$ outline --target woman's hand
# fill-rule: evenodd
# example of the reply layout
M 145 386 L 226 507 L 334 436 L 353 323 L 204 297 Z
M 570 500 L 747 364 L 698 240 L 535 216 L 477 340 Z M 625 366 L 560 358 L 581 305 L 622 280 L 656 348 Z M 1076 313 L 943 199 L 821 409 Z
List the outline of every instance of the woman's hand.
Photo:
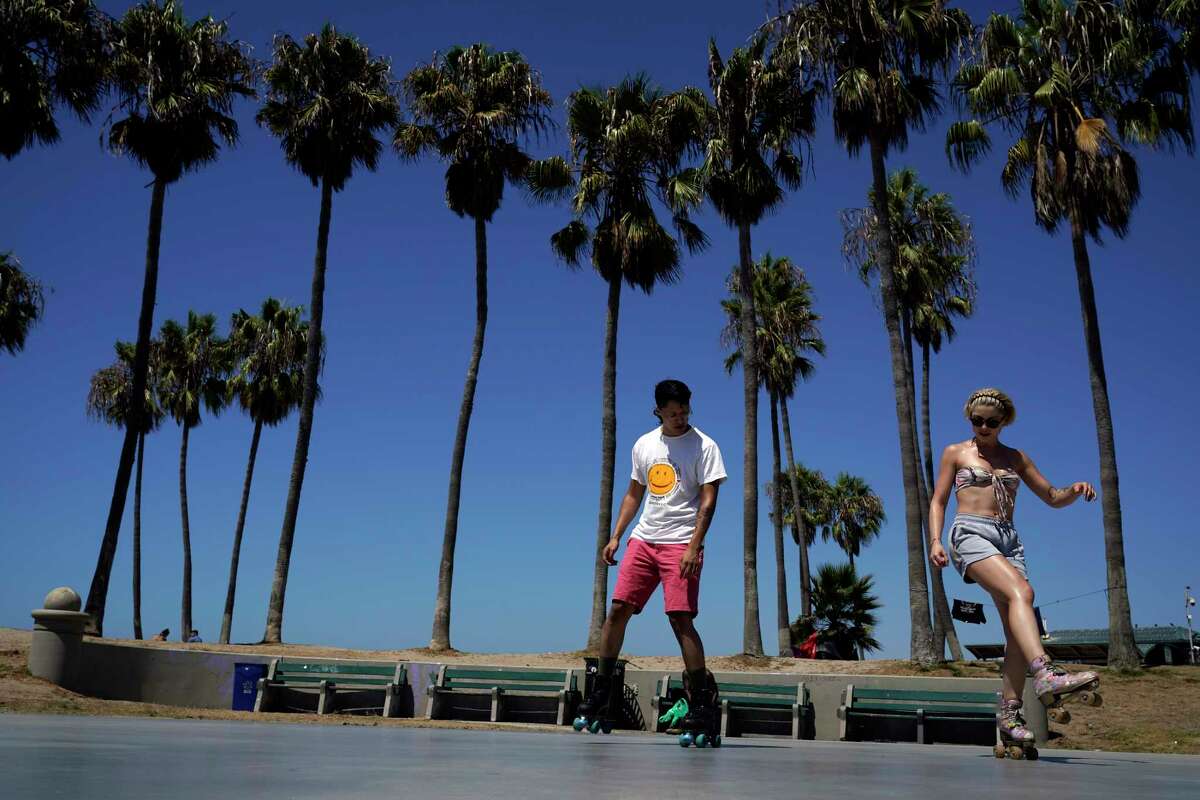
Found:
M 930 544 L 929 553 L 929 559 L 931 564 L 939 569 L 947 566 L 949 562 L 948 556 L 940 541 L 936 541 Z
M 1096 496 L 1096 492 L 1091 484 L 1086 482 L 1077 482 L 1068 487 L 1067 491 L 1077 497 L 1082 496 L 1085 500 L 1089 502 L 1094 500 Z

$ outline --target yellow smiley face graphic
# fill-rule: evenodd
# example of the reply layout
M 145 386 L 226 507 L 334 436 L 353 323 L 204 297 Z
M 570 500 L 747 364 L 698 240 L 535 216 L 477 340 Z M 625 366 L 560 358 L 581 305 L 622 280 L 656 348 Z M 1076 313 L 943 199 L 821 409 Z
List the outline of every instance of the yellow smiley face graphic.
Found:
M 674 468 L 669 464 L 665 463 L 659 463 L 651 466 L 648 472 L 648 486 L 651 493 L 656 496 L 664 496 L 673 490 L 676 486 L 677 478 Z

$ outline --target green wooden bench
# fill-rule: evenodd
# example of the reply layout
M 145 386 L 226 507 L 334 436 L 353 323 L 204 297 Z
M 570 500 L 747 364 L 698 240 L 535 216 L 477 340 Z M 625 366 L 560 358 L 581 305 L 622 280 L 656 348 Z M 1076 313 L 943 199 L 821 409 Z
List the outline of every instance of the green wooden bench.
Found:
M 299 661 L 274 658 L 271 663 L 266 677 L 259 680 L 254 712 L 272 710 L 283 690 L 296 690 L 317 695 L 316 713 L 320 715 L 336 712 L 336 693 L 341 691 L 350 692 L 378 691 L 383 693 L 382 713 L 384 717 L 397 716 L 401 689 L 407 686 L 407 669 L 405 664 Z
M 572 670 L 540 670 L 473 667 L 456 667 L 443 665 L 439 670 L 434 684 L 428 687 L 427 719 L 453 718 L 455 711 L 479 713 L 482 709 L 478 702 L 479 696 L 490 696 L 489 720 L 493 722 L 501 721 L 507 716 L 518 717 L 553 713 L 557 725 L 566 725 L 579 700 L 576 678 Z M 527 703 L 506 703 L 509 698 L 543 698 L 554 701 L 553 708 L 544 703 L 539 707 L 529 708 Z
M 740 736 L 744 733 L 762 733 L 789 736 L 794 739 L 813 738 L 813 708 L 805 682 L 796 683 L 776 684 L 738 683 L 718 682 L 721 701 L 721 733 L 723 737 Z M 683 682 L 681 678 L 665 675 L 657 683 L 653 706 L 660 717 L 683 694 Z M 656 730 L 661 732 L 664 726 L 656 720 Z
M 869 688 L 849 684 L 843 692 L 838 714 L 840 721 L 840 739 L 844 741 L 898 741 L 901 733 L 911 737 L 911 723 L 915 723 L 915 741 L 921 745 L 935 741 L 980 744 L 999 743 L 996 726 L 997 696 L 995 692 L 955 692 Z M 956 736 L 941 736 L 956 728 Z

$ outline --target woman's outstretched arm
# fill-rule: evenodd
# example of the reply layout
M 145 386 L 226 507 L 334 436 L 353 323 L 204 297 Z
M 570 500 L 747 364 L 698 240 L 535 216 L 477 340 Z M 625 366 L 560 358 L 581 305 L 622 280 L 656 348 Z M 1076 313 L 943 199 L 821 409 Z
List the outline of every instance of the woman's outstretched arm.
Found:
M 1091 484 L 1086 482 L 1076 482 L 1064 488 L 1053 487 L 1050 483 L 1026 454 L 1018 450 L 1017 473 L 1031 490 L 1048 505 L 1054 508 L 1062 508 L 1070 505 L 1082 496 L 1087 502 L 1094 500 L 1096 493 Z

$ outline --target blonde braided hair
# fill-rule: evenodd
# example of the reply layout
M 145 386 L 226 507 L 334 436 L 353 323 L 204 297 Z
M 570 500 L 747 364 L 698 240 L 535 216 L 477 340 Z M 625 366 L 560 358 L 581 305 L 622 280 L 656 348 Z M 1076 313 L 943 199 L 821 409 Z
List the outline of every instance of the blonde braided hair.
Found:
M 970 395 L 964 407 L 964 416 L 969 419 L 976 406 L 980 406 L 998 409 L 1002 415 L 1002 422 L 1004 426 L 1012 425 L 1016 418 L 1016 411 L 1014 403 L 1008 395 L 999 389 L 991 387 L 979 389 Z

